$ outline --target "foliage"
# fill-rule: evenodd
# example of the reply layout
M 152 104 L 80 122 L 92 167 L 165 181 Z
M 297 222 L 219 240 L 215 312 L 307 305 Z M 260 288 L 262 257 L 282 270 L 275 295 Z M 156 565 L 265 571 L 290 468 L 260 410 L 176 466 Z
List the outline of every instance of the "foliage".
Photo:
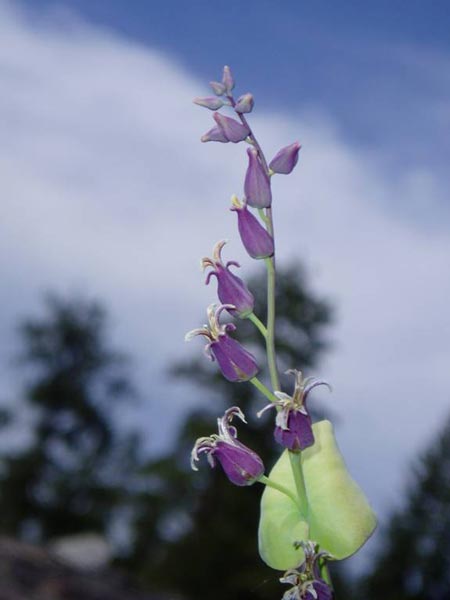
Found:
M 124 505 L 131 482 L 129 474 L 136 469 L 137 438 L 120 434 L 114 427 L 112 413 L 117 402 L 133 399 L 134 391 L 126 371 L 126 359 L 109 348 L 106 332 L 106 314 L 98 304 L 80 300 L 67 300 L 52 296 L 47 298 L 45 316 L 24 320 L 19 329 L 22 349 L 20 361 L 24 373 L 29 373 L 25 389 L 25 408 L 31 415 L 31 443 L 17 452 L 7 452 L 2 461 L 0 508 L 0 531 L 37 540 L 89 530 L 105 532 L 112 522 L 115 510 Z M 15 421 L 20 418 L 17 407 Z
M 447 600 L 450 592 L 450 419 L 448 419 L 443 428 L 438 440 L 434 442 L 420 460 L 415 469 L 414 480 L 408 492 L 403 508 L 392 515 L 384 533 L 384 539 L 378 556 L 374 562 L 372 572 L 361 585 L 361 597 L 376 600 L 380 598 L 387 600 Z

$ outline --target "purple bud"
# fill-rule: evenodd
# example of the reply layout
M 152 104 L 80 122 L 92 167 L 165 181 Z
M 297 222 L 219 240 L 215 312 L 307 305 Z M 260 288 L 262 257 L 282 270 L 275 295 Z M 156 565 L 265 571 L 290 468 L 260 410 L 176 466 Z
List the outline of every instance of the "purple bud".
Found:
M 248 205 L 255 208 L 266 208 L 270 207 L 272 198 L 270 180 L 261 162 L 255 149 L 248 149 L 249 162 L 245 178 L 244 189 L 245 194 Z
M 215 113 L 213 116 L 218 126 L 222 131 L 223 134 L 228 141 L 235 143 L 241 142 L 247 138 L 250 132 L 248 128 L 232 118 L 224 116 L 220 113 Z
M 199 460 L 201 454 L 206 454 L 211 467 L 216 467 L 216 460 L 220 463 L 229 480 L 237 486 L 247 486 L 256 482 L 264 474 L 264 465 L 260 457 L 253 451 L 237 440 L 237 429 L 230 424 L 234 416 L 238 416 L 242 421 L 246 422 L 242 411 L 237 407 L 232 407 L 226 411 L 223 417 L 218 419 L 218 433 L 207 437 L 198 438 L 191 453 L 191 466 L 194 470 L 198 470 L 195 463 Z
M 194 98 L 193 102 L 198 105 L 205 107 L 211 110 L 216 110 L 222 107 L 224 103 L 221 99 L 215 96 L 210 96 L 206 97 L 198 97 Z
M 236 112 L 241 114 L 244 113 L 249 113 L 253 110 L 254 104 L 254 99 L 252 94 L 248 93 L 243 95 L 238 99 L 234 108 Z
M 312 429 L 311 419 L 309 415 L 296 410 L 290 410 L 287 422 L 287 430 L 277 425 L 274 431 L 274 437 L 276 441 L 284 447 L 290 450 L 302 450 L 314 444 L 314 437 Z
M 233 77 L 229 66 L 225 66 L 224 65 L 222 82 L 225 88 L 225 91 L 228 96 L 230 95 L 232 90 L 233 90 L 235 85 Z
M 294 143 L 283 148 L 277 153 L 270 163 L 269 167 L 274 173 L 283 174 L 287 174 L 291 173 L 297 163 L 299 151 L 301 146 L 298 142 L 294 142 Z
M 233 206 L 230 210 L 235 211 L 238 217 L 238 228 L 243 245 L 250 256 L 255 259 L 260 259 L 272 256 L 274 252 L 274 244 L 273 239 L 265 228 L 261 224 L 258 220 L 249 210 L 245 201 L 243 205 L 241 205 L 235 195 L 232 200 Z
M 210 81 L 210 86 L 215 94 L 218 96 L 222 96 L 225 92 L 226 90 L 225 86 L 221 83 L 214 81 Z
M 209 344 L 209 351 L 216 360 L 222 373 L 226 379 L 232 382 L 240 382 L 247 381 L 255 377 L 259 369 L 255 357 L 242 346 L 239 342 L 225 334 L 219 336 L 217 340 L 213 341 Z
M 202 136 L 201 139 L 202 142 L 208 142 L 212 141 L 226 143 L 229 141 L 224 134 L 220 127 L 216 126 L 211 129 Z
M 222 241 L 216 244 L 213 250 L 213 258 L 203 258 L 201 262 L 203 269 L 210 267 L 213 269 L 208 275 L 206 279 L 206 284 L 209 284 L 211 277 L 216 276 L 218 284 L 218 296 L 222 304 L 235 306 L 233 308 L 227 309 L 230 314 L 245 318 L 253 312 L 254 304 L 254 298 L 245 283 L 238 277 L 229 270 L 230 265 L 239 267 L 238 263 L 234 261 L 229 261 L 224 265 L 221 258 L 221 251 L 226 242 Z

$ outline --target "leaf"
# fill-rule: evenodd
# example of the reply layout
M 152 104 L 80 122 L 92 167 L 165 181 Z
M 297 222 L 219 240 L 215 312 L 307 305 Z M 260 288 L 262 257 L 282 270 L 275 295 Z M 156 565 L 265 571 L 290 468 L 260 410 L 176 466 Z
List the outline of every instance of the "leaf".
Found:
M 302 493 L 298 506 L 286 496 L 276 490 L 266 487 L 261 502 L 261 516 L 259 530 L 259 546 L 262 559 L 273 568 L 283 570 L 295 567 L 303 561 L 303 552 L 295 549 L 294 542 L 310 539 L 318 543 L 321 550 L 327 551 L 337 559 L 346 558 L 358 550 L 373 532 L 376 526 L 376 518 L 362 491 L 349 474 L 335 440 L 332 424 L 325 420 L 313 425 L 315 444 L 300 453 L 294 455 L 294 460 L 303 470 L 306 493 Z M 270 479 L 286 487 L 297 495 L 289 454 L 286 449 L 270 473 Z

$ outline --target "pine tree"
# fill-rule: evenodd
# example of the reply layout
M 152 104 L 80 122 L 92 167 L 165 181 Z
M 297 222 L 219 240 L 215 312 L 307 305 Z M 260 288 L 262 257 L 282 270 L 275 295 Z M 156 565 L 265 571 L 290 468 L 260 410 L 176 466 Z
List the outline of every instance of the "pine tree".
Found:
M 423 456 L 414 470 L 414 478 L 407 494 L 403 508 L 392 515 L 386 528 L 380 552 L 375 560 L 372 572 L 361 585 L 361 597 L 376 600 L 446 600 L 450 597 L 450 418 L 438 438 Z
M 131 399 L 134 395 L 133 387 L 126 372 L 126 359 L 109 348 L 105 310 L 98 304 L 81 300 L 66 300 L 52 296 L 47 299 L 45 316 L 27 319 L 19 328 L 22 351 L 20 359 L 21 373 L 28 380 L 24 390 L 25 404 L 32 417 L 31 444 L 14 453 L 8 452 L 2 459 L 0 487 L 0 530 L 4 533 L 35 540 L 45 540 L 57 536 L 85 531 L 107 532 L 115 513 L 125 502 L 132 475 L 136 470 L 137 437 L 121 434 L 114 426 L 113 411 L 117 402 Z
M 210 399 L 208 409 L 194 410 L 183 423 L 171 453 L 147 465 L 146 472 L 152 488 L 142 499 L 141 515 L 135 526 L 136 536 L 134 566 L 153 589 L 166 589 L 189 599 L 203 600 L 212 597 L 216 600 L 265 599 L 279 597 L 282 591 L 276 573 L 261 562 L 257 548 L 257 531 L 262 485 L 238 488 L 230 484 L 220 469 L 211 470 L 205 463 L 195 475 L 190 471 L 188 458 L 196 437 L 209 434 L 216 430 L 216 418 L 229 406 L 237 404 L 243 409 L 250 423 L 239 430 L 240 440 L 266 459 L 267 469 L 275 459 L 273 436 L 273 414 L 259 420 L 252 416 L 267 403 L 249 383 L 230 384 L 201 355 L 200 358 L 177 367 L 176 374 L 202 386 Z M 317 298 L 309 291 L 302 270 L 294 266 L 277 274 L 277 342 L 281 370 L 294 367 L 308 370 L 316 364 L 320 354 L 325 347 L 324 330 L 331 320 L 331 309 L 327 302 Z M 251 323 L 244 320 L 239 322 L 236 337 L 262 360 L 263 339 Z M 255 314 L 263 316 L 265 312 L 265 276 L 254 278 L 250 285 L 256 299 Z M 193 353 L 201 354 L 201 348 L 193 349 Z M 293 383 L 288 379 L 286 390 Z M 313 399 L 309 405 L 314 412 Z

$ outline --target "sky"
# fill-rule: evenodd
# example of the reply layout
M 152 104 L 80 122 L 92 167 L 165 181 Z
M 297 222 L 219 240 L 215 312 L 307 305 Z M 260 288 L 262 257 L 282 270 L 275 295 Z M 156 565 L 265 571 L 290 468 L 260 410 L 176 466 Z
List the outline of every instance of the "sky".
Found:
M 279 261 L 304 260 L 313 291 L 333 301 L 337 319 L 329 335 L 332 346 L 317 374 L 333 383 L 333 395 L 317 390 L 317 400 L 340 416 L 337 437 L 349 467 L 382 518 L 400 501 L 411 463 L 435 435 L 449 411 L 450 299 L 449 172 L 450 71 L 449 8 L 447 2 L 356 2 L 279 2 L 222 3 L 196 2 L 147 2 L 61 0 L 24 2 L 0 0 L 0 172 L 3 187 L 0 226 L 0 267 L 2 294 L 0 361 L 8 398 L 20 403 L 20 391 L 9 361 L 16 344 L 14 325 L 23 316 L 39 312 L 44 291 L 81 294 L 105 300 L 112 316 L 114 341 L 132 356 L 142 399 L 139 417 L 151 450 L 167 449 L 179 419 L 193 403 L 209 401 L 164 375 L 174 361 L 201 351 L 201 343 L 183 344 L 184 332 L 198 325 L 216 290 L 204 286 L 199 262 L 219 239 L 229 239 L 224 256 L 241 261 L 243 277 L 262 267 L 245 256 L 236 233 L 235 216 L 228 211 L 230 194 L 241 194 L 246 162 L 242 145 L 201 144 L 198 139 L 212 124 L 211 112 L 192 105 L 192 97 L 208 94 L 208 81 L 219 78 L 223 64 L 232 65 L 239 93 L 251 91 L 256 100 L 251 122 L 268 156 L 297 138 L 302 144 L 301 158 L 294 174 L 274 181 L 274 213 Z

